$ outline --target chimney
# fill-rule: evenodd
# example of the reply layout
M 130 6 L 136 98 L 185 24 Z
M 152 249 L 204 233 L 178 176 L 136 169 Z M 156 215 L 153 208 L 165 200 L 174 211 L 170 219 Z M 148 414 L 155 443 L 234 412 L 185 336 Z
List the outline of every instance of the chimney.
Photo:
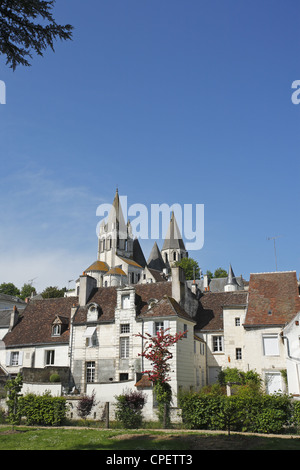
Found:
M 71 320 L 73 320 L 73 318 L 78 308 L 78 305 L 77 307 L 74 303 L 71 308 Z
M 209 286 L 209 277 L 206 273 L 203 277 L 203 285 L 204 291 L 207 291 Z
M 97 283 L 96 279 L 88 275 L 84 274 L 80 276 L 79 293 L 79 305 L 81 306 L 85 306 L 90 295 L 93 289 L 97 287 Z
M 19 317 L 19 313 L 16 306 L 14 306 L 12 311 L 11 313 L 10 320 L 9 331 L 13 331 L 12 330 L 17 323 Z
M 180 266 L 176 266 L 171 268 L 172 278 L 172 296 L 179 304 L 183 306 L 185 301 L 185 276 L 184 271 Z

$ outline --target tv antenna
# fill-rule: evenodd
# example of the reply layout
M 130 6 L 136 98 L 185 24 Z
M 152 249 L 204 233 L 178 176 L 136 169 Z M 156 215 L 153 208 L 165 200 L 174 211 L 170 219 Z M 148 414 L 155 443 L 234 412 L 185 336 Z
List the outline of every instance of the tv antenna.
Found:
M 276 273 L 277 271 L 277 261 L 276 246 L 275 242 L 277 238 L 279 238 L 282 236 L 276 236 L 274 237 L 267 237 L 267 240 L 273 240 L 274 244 L 274 253 L 275 259 Z

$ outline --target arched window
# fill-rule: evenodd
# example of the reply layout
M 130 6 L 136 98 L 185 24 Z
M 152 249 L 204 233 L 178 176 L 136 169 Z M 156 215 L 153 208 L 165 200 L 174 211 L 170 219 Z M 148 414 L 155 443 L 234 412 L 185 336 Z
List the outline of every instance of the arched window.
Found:
M 176 261 L 176 253 L 174 250 L 173 255 L 173 260 Z

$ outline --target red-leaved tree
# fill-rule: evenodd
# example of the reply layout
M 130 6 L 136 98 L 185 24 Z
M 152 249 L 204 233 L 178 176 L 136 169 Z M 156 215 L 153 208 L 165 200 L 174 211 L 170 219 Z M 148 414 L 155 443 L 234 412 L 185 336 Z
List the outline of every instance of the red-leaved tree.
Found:
M 170 360 L 172 359 L 173 355 L 170 348 L 185 336 L 186 332 L 182 333 L 177 333 L 174 335 L 170 335 L 169 328 L 165 330 L 161 329 L 153 336 L 148 333 L 136 335 L 146 340 L 143 352 L 139 355 L 151 361 L 152 369 L 143 371 L 143 373 L 148 374 L 150 380 L 153 384 L 159 411 L 159 418 L 162 423 L 163 419 L 165 424 L 170 424 L 170 406 L 172 399 L 172 392 L 169 384 L 170 378 L 169 374 L 170 370 Z

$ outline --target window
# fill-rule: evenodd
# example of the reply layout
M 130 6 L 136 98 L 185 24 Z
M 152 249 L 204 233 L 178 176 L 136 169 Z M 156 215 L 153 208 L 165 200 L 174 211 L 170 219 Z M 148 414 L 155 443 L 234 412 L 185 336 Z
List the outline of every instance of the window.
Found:
M 187 338 L 187 324 L 184 324 L 184 338 Z
M 13 352 L 11 353 L 10 364 L 11 366 L 15 366 L 19 365 L 19 352 Z
M 121 303 L 122 309 L 126 309 L 130 308 L 130 298 L 129 294 L 125 294 L 127 295 L 122 295 L 121 299 Z
M 86 347 L 90 347 L 97 346 L 97 336 L 96 327 L 87 327 L 85 333 L 84 332 L 84 336 L 86 339 Z
M 45 365 L 54 365 L 55 351 L 53 350 L 49 350 L 45 351 Z
M 121 334 L 128 333 L 130 333 L 130 324 L 121 324 Z
M 213 352 L 223 352 L 223 337 L 221 336 L 213 336 Z
M 163 330 L 164 328 L 164 322 L 155 322 L 155 334 L 157 334 L 157 332 Z
M 89 383 L 94 383 L 95 381 L 95 362 L 93 361 L 86 363 L 86 382 Z
M 52 331 L 52 336 L 60 336 L 61 332 L 61 325 L 59 324 L 55 324 L 54 326 L 53 324 Z
M 124 359 L 127 358 L 129 358 L 129 337 L 121 337 L 120 340 L 120 357 Z
M 264 355 L 267 356 L 278 356 L 279 354 L 278 336 L 276 335 L 266 335 L 264 336 L 263 337 L 263 341 Z
M 241 318 L 237 317 L 235 319 L 235 326 L 240 326 L 240 319 Z
M 120 373 L 119 377 L 120 379 L 120 381 L 127 381 L 128 379 L 128 373 Z
M 173 252 L 173 261 L 176 261 L 176 252 Z
M 236 348 L 236 360 L 241 360 L 242 358 L 242 349 L 240 348 Z

